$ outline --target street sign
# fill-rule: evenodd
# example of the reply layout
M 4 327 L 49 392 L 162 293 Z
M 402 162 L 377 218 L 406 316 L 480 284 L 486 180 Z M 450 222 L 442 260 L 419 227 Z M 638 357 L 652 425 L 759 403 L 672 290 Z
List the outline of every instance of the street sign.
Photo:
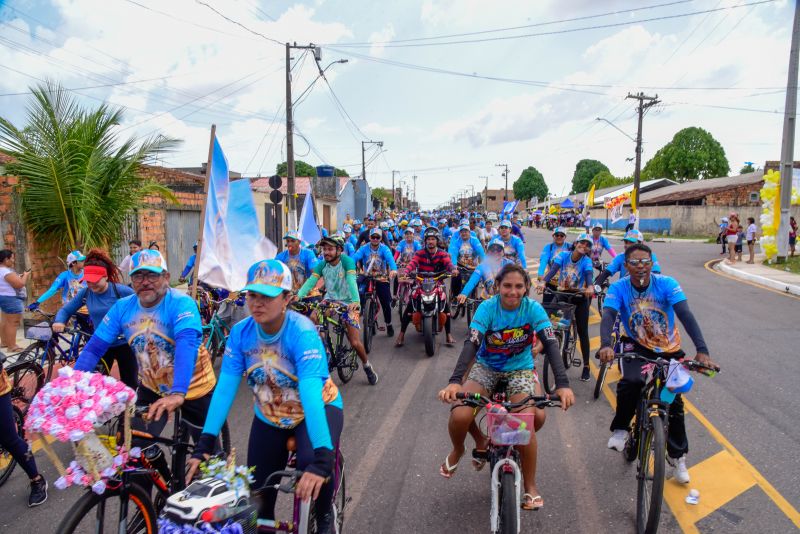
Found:
M 280 176 L 278 175 L 274 175 L 269 178 L 268 182 L 270 187 L 274 189 L 280 189 L 280 188 L 282 184 L 282 180 Z
M 278 190 L 276 189 L 270 192 L 270 199 L 272 203 L 277 204 L 278 204 L 282 201 L 283 197 L 283 194 Z

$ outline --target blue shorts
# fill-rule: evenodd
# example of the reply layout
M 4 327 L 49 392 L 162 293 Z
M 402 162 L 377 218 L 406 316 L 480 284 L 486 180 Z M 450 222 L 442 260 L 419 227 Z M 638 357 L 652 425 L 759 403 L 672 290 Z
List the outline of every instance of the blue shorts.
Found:
M 7 314 L 21 314 L 23 311 L 23 300 L 15 296 L 0 296 L 0 311 Z

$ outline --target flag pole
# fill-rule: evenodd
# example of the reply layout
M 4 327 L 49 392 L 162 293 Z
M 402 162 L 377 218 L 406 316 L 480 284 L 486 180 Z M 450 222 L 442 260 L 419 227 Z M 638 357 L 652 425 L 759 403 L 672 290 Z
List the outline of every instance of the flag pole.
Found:
M 205 224 L 205 220 L 207 205 L 209 184 L 212 166 L 212 159 L 215 139 L 216 125 L 212 123 L 211 127 L 210 140 L 206 170 L 205 174 L 203 202 L 201 207 L 200 226 L 198 236 L 198 245 L 195 259 L 195 263 L 192 274 L 192 281 L 191 296 L 193 300 L 196 299 L 199 275 L 199 269 L 201 256 L 203 245 L 203 236 Z

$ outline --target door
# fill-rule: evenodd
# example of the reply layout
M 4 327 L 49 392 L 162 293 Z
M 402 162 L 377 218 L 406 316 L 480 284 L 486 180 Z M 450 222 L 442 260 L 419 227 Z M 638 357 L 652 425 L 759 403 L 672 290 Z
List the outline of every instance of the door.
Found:
M 331 227 L 331 208 L 329 204 L 323 204 L 323 227 L 330 231 L 334 230 Z
M 200 212 L 185 210 L 166 210 L 166 251 L 162 251 L 165 255 L 172 281 L 177 282 L 180 275 L 189 258 L 193 253 L 193 246 L 197 240 L 199 231 Z
M 282 212 L 282 204 L 264 203 L 265 215 L 265 236 L 273 242 L 277 246 L 279 251 L 282 250 L 283 237 L 283 221 L 281 216 Z M 278 215 L 276 218 L 276 211 Z

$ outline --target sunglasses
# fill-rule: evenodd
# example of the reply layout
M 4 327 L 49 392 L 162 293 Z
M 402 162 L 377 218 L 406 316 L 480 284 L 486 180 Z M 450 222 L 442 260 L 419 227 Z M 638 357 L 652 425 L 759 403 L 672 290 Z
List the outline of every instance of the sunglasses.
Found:
M 652 259 L 634 259 L 630 260 L 627 260 L 626 263 L 632 266 L 648 266 L 652 264 L 653 263 Z
M 139 272 L 134 274 L 130 276 L 131 281 L 138 284 L 143 282 L 145 279 L 149 282 L 154 282 L 158 280 L 163 274 L 150 271 L 146 272 L 147 273 Z
M 370 237 L 371 240 L 380 240 L 381 238 L 381 236 L 380 236 L 375 235 Z

